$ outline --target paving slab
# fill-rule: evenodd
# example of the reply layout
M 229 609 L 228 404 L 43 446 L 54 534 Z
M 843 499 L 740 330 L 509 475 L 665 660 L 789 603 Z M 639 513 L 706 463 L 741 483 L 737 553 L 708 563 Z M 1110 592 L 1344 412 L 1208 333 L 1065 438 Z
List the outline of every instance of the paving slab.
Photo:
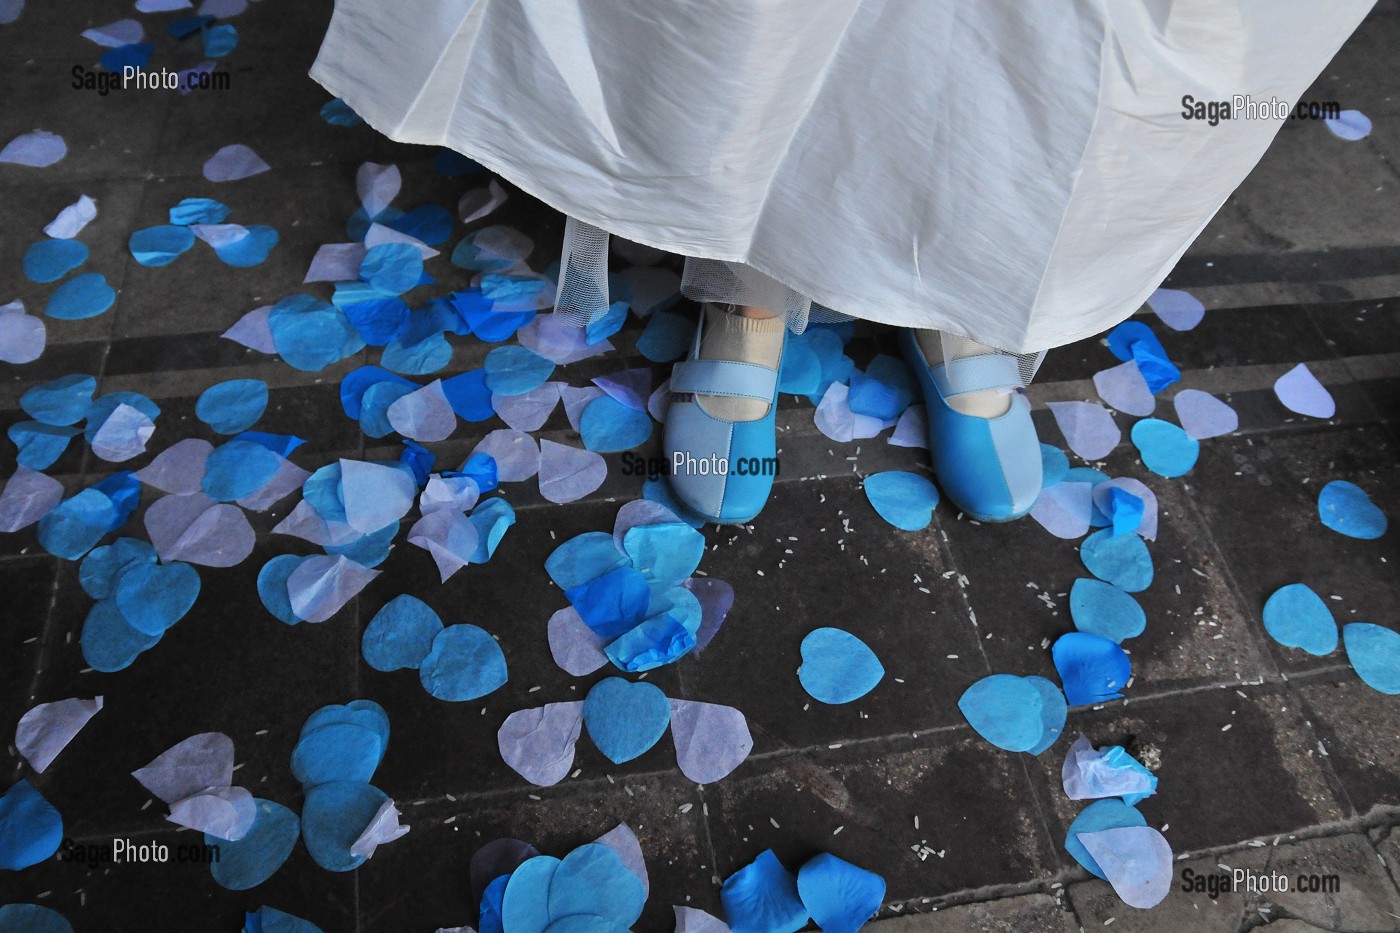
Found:
M 1400 928 L 1400 893 L 1365 835 L 1350 834 L 1300 841 L 1271 848 L 1266 873 L 1282 881 L 1283 890 L 1269 890 L 1262 898 L 1282 912 L 1327 930 L 1346 931 L 1350 933 L 1388 933 Z
M 1056 899 L 1044 894 L 1032 894 L 946 908 L 933 912 L 893 918 L 872 923 L 868 928 L 879 933 L 1020 933 L 1033 930 L 1042 933 L 1074 933 L 1079 927 L 1071 913 L 1063 908 Z

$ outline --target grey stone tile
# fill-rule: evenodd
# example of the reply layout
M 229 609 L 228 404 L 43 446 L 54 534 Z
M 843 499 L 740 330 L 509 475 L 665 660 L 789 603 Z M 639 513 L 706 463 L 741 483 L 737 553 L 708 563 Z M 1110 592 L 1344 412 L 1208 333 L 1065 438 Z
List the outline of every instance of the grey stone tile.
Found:
M 85 25 L 72 30 L 67 55 L 50 46 L 32 58 L 0 60 L 0 72 L 11 103 L 0 115 L 0 139 L 6 140 L 38 128 L 55 133 L 65 138 L 68 153 L 57 163 L 40 169 L 10 164 L 0 165 L 0 187 L 43 180 L 110 178 L 139 179 L 144 176 L 156 152 L 159 134 L 173 98 L 180 95 L 173 91 L 144 92 L 124 91 L 101 96 L 95 91 L 72 88 L 72 69 L 76 64 L 95 71 L 102 49 L 79 36 Z
M 1287 890 L 1271 890 L 1262 897 L 1286 915 L 1300 919 L 1323 929 L 1364 933 L 1390 933 L 1400 928 L 1400 894 L 1365 835 L 1354 834 L 1306 840 L 1271 848 L 1266 872 L 1286 880 Z
M 1322 680 L 1297 686 L 1310 720 L 1327 753 L 1329 763 L 1344 787 L 1355 812 L 1366 815 L 1377 806 L 1400 806 L 1400 723 L 1400 712 L 1393 698 L 1376 692 L 1347 671 L 1338 676 L 1344 679 L 1335 683 Z
M 1026 759 L 1035 785 L 1044 800 L 1060 862 L 1069 869 L 1077 865 L 1062 849 L 1063 833 L 1088 802 L 1068 799 L 1063 790 L 1061 768 L 1069 741 L 1082 732 L 1098 747 L 1119 744 L 1154 769 L 1159 779 L 1158 793 L 1137 805 L 1149 824 L 1161 829 L 1177 855 L 1278 835 L 1348 815 L 1296 701 L 1276 687 L 1206 689 L 1072 713 L 1066 728 L 1066 737 L 1040 756 Z M 1222 793 L 1220 788 L 1239 788 L 1237 793 Z
M 886 879 L 888 903 L 905 903 L 977 887 L 1029 882 L 1051 874 L 1051 855 L 1020 764 L 1014 757 L 993 752 L 978 738 L 959 731 L 897 742 L 885 741 L 769 757 L 706 789 L 712 838 L 723 879 L 770 847 L 791 871 L 822 850 L 881 873 Z
M 1203 444 L 1201 459 L 1192 474 L 1191 495 L 1228 565 L 1228 570 L 1247 610 L 1262 628 L 1263 604 L 1276 589 L 1294 582 L 1308 583 L 1327 603 L 1338 623 L 1385 620 L 1400 592 L 1400 583 L 1392 567 L 1400 563 L 1400 545 L 1393 534 L 1369 542 L 1346 537 L 1323 526 L 1318 518 L 1317 496 L 1328 481 L 1347 480 L 1362 486 L 1386 513 L 1397 514 L 1393 497 L 1399 476 L 1394 443 L 1382 429 L 1359 428 L 1250 439 L 1216 439 Z M 1262 639 L 1287 673 L 1345 664 L 1341 651 L 1320 659 L 1296 649 L 1282 647 L 1265 635 Z
M 1321 121 L 1286 121 L 1260 163 L 1237 190 L 1236 200 L 1245 217 L 1261 231 L 1288 243 L 1290 248 L 1306 250 L 1369 246 L 1393 246 L 1393 239 L 1387 235 L 1381 217 L 1400 208 L 1400 181 L 1370 146 L 1341 140 L 1328 131 Z M 1299 211 L 1295 192 L 1301 179 L 1307 179 L 1308 210 Z
M 1147 545 L 1154 564 L 1154 580 L 1148 590 L 1133 595 L 1148 617 L 1146 632 L 1124 644 L 1133 661 L 1134 681 L 1123 693 L 1130 698 L 1189 687 L 1257 680 L 1275 672 L 1234 591 L 1228 563 L 1200 531 L 1199 521 L 1180 481 L 1159 478 L 1128 459 L 1130 454 L 1120 448 L 1108 459 L 1107 473 L 1137 478 L 1154 491 L 1159 502 L 1159 537 Z M 1076 578 L 1092 578 L 1078 554 L 1079 542 L 1057 539 L 1029 517 L 1008 524 L 945 523 L 956 567 L 969 578 L 966 595 L 977 616 L 982 646 L 995 673 L 1037 674 L 1058 682 L 1049 647 L 1061 635 L 1074 630 L 1067 597 Z M 1211 482 L 1199 464 L 1187 481 Z
M 893 918 L 872 923 L 869 928 L 880 933 L 1021 933 L 1026 930 L 1041 933 L 1074 933 L 1079 927 L 1071 913 L 1060 906 L 1056 899 L 1044 894 L 1031 894 L 1004 899 L 960 905 L 932 912 Z
M 103 177 L 80 178 L 40 175 L 26 181 L 12 179 L 6 184 L 4 170 L 15 166 L 0 166 L 0 199 L 6 203 L 13 234 L 0 238 L 0 267 L 6 271 L 3 301 L 22 300 L 29 314 L 43 317 L 47 333 L 46 357 L 53 348 L 68 344 L 103 340 L 111 334 L 117 311 L 124 301 L 123 287 L 127 265 L 131 263 L 126 241 L 134 229 L 144 186 L 139 179 Z M 91 250 L 87 261 L 55 283 L 30 282 L 21 272 L 24 255 L 33 244 L 49 238 L 42 230 L 64 208 L 85 194 L 95 199 L 98 215 L 75 237 Z M 43 315 L 53 293 L 68 279 L 88 273 L 100 273 L 118 294 L 112 307 L 97 316 L 81 320 L 59 320 Z M 28 366 L 32 369 L 43 363 L 45 357 Z
M 847 740 L 910 733 L 964 722 L 955 704 L 964 689 L 987 672 L 975 629 L 941 550 L 936 525 L 916 534 L 896 531 L 879 519 L 854 480 L 832 480 L 822 483 L 780 483 L 766 509 L 748 530 L 720 530 L 711 538 L 717 546 L 701 565 L 707 575 L 729 581 L 735 587 L 736 601 L 723 628 L 698 661 L 683 668 L 689 698 L 738 706 L 749 717 L 759 752 L 789 747 L 820 747 Z M 800 645 L 808 633 L 821 626 L 838 626 L 863 639 L 883 662 L 886 676 L 866 697 L 838 706 L 825 705 L 804 692 L 795 674 L 802 661 Z
M 189 614 L 121 673 L 91 671 L 82 655 L 80 641 L 83 622 L 93 602 L 77 583 L 78 563 L 60 565 L 56 601 L 45 643 L 38 695 L 46 699 L 103 694 L 105 707 L 35 783 L 63 814 L 67 833 L 76 837 L 110 838 L 116 834 L 157 831 L 166 827 L 164 807 L 128 775 L 188 736 L 205 731 L 221 731 L 233 738 L 238 769 L 234 780 L 254 793 L 300 811 L 301 791 L 289 768 L 290 755 L 305 718 L 322 705 L 347 702 L 357 697 L 356 662 L 358 656 L 357 613 L 353 603 L 326 624 L 286 626 L 267 613 L 256 600 L 256 575 L 276 549 L 262 542 L 240 566 L 225 569 L 199 568 L 203 589 Z M 137 514 L 123 532 L 144 537 Z M 387 751 L 390 758 L 402 750 L 395 741 Z

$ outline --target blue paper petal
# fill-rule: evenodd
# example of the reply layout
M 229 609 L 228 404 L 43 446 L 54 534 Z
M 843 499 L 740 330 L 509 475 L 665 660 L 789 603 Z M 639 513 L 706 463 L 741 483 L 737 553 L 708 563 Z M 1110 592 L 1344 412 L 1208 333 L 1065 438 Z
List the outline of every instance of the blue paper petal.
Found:
M 914 386 L 912 376 L 902 359 L 886 355 L 879 355 L 869 364 L 864 372 L 854 372 L 851 377 L 848 404 L 853 412 L 887 421 L 897 418 L 912 401 L 914 396 Z
M 1319 493 L 1318 510 L 1320 519 L 1325 526 L 1348 537 L 1366 540 L 1378 538 L 1386 532 L 1388 525 L 1387 516 L 1370 499 L 1366 492 L 1357 485 L 1344 481 L 1329 482 Z
M 887 885 L 882 877 L 827 853 L 821 853 L 810 859 L 798 872 L 797 881 L 798 892 L 804 906 L 823 933 L 856 933 L 883 905 Z
M 56 462 L 66 449 L 72 437 L 78 433 L 78 428 L 52 426 L 33 421 L 13 423 L 7 430 L 7 435 L 15 444 L 18 451 L 16 459 L 19 465 L 34 470 L 44 470 Z
M 50 553 L 69 560 L 76 560 L 97 544 L 100 539 L 109 531 L 120 516 L 118 509 L 109 497 L 95 488 L 89 488 L 62 502 L 39 521 L 38 536 L 41 545 Z
M 674 361 L 686 353 L 694 332 L 694 324 L 685 316 L 666 311 L 654 311 L 636 342 L 637 352 L 650 361 L 659 363 Z
M 632 449 L 646 442 L 652 431 L 651 417 L 644 411 L 637 411 L 606 395 L 596 398 L 587 405 L 580 419 L 579 431 L 585 447 L 596 452 L 605 453 Z
M 562 861 L 551 856 L 539 855 L 524 861 L 512 872 L 506 885 L 501 910 L 503 928 L 517 933 L 541 933 L 548 927 L 550 920 L 548 898 L 553 879 Z
M 1120 690 L 1131 676 L 1131 664 L 1127 655 L 1117 643 L 1109 639 L 1081 632 L 1072 632 L 1061 636 L 1052 647 L 1052 656 L 1063 685 L 1066 698 L 1071 705 L 1088 705 L 1122 697 Z
M 1107 880 L 1104 872 L 1078 839 L 1078 833 L 1091 833 L 1113 828 L 1146 825 L 1146 820 L 1141 813 L 1118 798 L 1108 798 L 1096 801 L 1084 809 L 1069 826 L 1065 841 L 1065 849 L 1079 864 L 1096 877 Z
M 433 639 L 431 649 L 419 666 L 420 679 L 424 687 L 432 696 L 449 701 L 463 701 L 475 699 L 493 692 L 507 682 L 508 676 L 505 656 L 500 647 L 488 633 L 474 625 L 460 623 L 445 627 Z
M 503 906 L 506 888 L 512 875 L 500 875 L 491 881 L 483 891 L 480 900 L 477 933 L 504 933 Z
M 360 422 L 362 431 L 371 438 L 380 438 L 395 432 L 388 419 L 388 408 L 401 398 L 415 391 L 420 387 L 406 381 L 403 383 L 380 381 L 369 386 L 363 394 L 360 404 Z
M 1325 602 L 1308 585 L 1297 583 L 1282 587 L 1270 596 L 1263 609 L 1263 623 L 1270 636 L 1281 645 L 1298 648 L 1316 656 L 1326 656 L 1336 649 L 1338 642 L 1338 628 Z
M 389 342 L 381 356 L 382 365 L 396 372 L 409 375 L 422 375 L 439 371 L 451 362 L 452 346 L 441 333 L 431 333 L 416 343 L 406 345 L 401 337 Z
M 1038 741 L 1027 750 L 1030 754 L 1039 755 L 1055 743 L 1063 732 L 1068 713 L 1068 704 L 1062 691 L 1048 680 L 1037 676 L 1029 676 L 1024 679 L 1037 689 L 1042 699 L 1041 716 L 1042 733 Z
M 265 261 L 271 250 L 279 241 L 279 235 L 274 228 L 262 225 L 246 226 L 246 235 L 236 241 L 215 248 L 215 255 L 227 265 L 237 268 L 244 268 L 258 265 Z
M 586 344 L 596 345 L 619 331 L 626 322 L 629 306 L 625 301 L 613 301 L 603 316 L 585 325 Z M 642 342 L 655 319 L 648 322 L 648 327 L 639 338 L 637 344 L 638 351 L 646 355 L 642 348 Z
M 564 594 L 588 626 L 604 639 L 615 639 L 645 619 L 650 597 L 650 589 L 646 579 L 640 572 L 629 566 L 621 566 L 583 584 L 566 589 Z
M 196 403 L 196 416 L 219 434 L 237 434 L 250 428 L 264 414 L 269 398 L 268 386 L 264 381 L 255 379 L 237 379 L 216 384 L 203 392 Z
M 65 426 L 74 424 L 85 417 L 90 407 L 97 383 L 94 376 L 83 374 L 71 374 L 33 386 L 22 394 L 19 401 L 20 407 L 34 419 L 46 425 Z
M 470 478 L 476 483 L 480 493 L 485 494 L 498 488 L 498 471 L 495 459 L 486 453 L 473 453 L 460 467 L 456 474 Z
M 555 869 L 549 888 L 547 909 L 552 923 L 573 916 L 600 917 L 612 922 L 622 930 L 629 929 L 640 917 L 646 898 L 646 891 L 641 881 L 627 866 L 614 848 L 598 843 L 591 843 L 579 847 L 569 853 Z
M 315 785 L 306 792 L 302 815 L 302 832 L 307 851 L 318 865 L 330 871 L 346 871 L 354 869 L 365 861 L 364 857 L 352 854 L 350 849 L 381 807 L 389 798 L 381 791 L 370 784 L 352 781 L 334 781 Z
M 1111 583 L 1130 593 L 1141 592 L 1149 587 L 1154 575 L 1151 557 L 1143 540 L 1137 535 L 1115 535 L 1111 529 L 1103 529 L 1086 538 L 1080 549 L 1081 559 L 1088 570 L 1101 580 Z
M 436 246 L 446 241 L 451 232 L 454 216 L 446 209 L 435 203 L 416 207 L 403 214 L 381 222 L 392 229 L 415 238 L 430 246 Z
M 700 563 L 705 551 L 705 538 L 700 532 L 680 522 L 657 522 L 629 528 L 623 536 L 623 550 L 630 558 L 633 568 L 640 572 L 658 590 L 669 588 L 692 576 Z
M 586 532 L 568 540 L 555 549 L 545 561 L 545 568 L 551 579 L 563 590 L 574 589 L 600 577 L 609 571 L 629 565 L 629 557 L 619 549 L 612 534 L 604 532 Z
M 1062 450 L 1052 445 L 1041 443 L 1040 447 L 1042 464 L 1042 488 L 1048 488 L 1064 480 L 1070 469 L 1068 457 Z
M 417 384 L 380 367 L 374 366 L 362 366 L 348 373 L 341 381 L 340 394 L 343 408 L 349 417 L 358 421 L 361 417 L 361 409 L 363 398 L 369 388 L 380 382 L 389 382 L 403 386 L 408 391 L 418 388 Z
M 218 857 L 210 866 L 213 879 L 224 888 L 232 890 L 245 890 L 255 887 L 270 878 L 288 858 L 300 835 L 300 821 L 293 811 L 275 802 L 255 797 L 256 814 L 253 824 L 239 841 L 227 841 L 206 833 L 204 839 L 206 846 L 217 847 Z
M 221 224 L 229 216 L 230 208 L 220 202 L 206 198 L 185 198 L 169 211 L 170 224 L 186 226 L 198 224 L 203 225 L 214 225 Z
M 382 759 L 385 745 L 375 730 L 356 722 L 326 722 L 304 730 L 292 752 L 290 765 L 292 773 L 306 790 L 327 782 L 368 782 Z
M 418 668 L 431 651 L 434 639 L 444 628 L 440 618 L 430 607 L 415 597 L 405 594 L 393 598 L 379 610 L 364 631 L 362 638 L 362 652 L 367 663 L 376 670 L 391 671 L 403 668 Z
M 61 914 L 47 907 L 31 903 L 12 903 L 0 906 L 0 933 L 74 933 L 72 925 Z
M 472 562 L 480 564 L 490 560 L 508 528 L 516 522 L 515 511 L 506 500 L 498 497 L 480 502 L 472 512 L 470 518 L 478 533 L 478 544 L 476 552 L 472 556 Z
M 73 239 L 47 239 L 34 243 L 26 252 L 22 265 L 24 275 L 33 282 L 46 283 L 57 281 L 70 271 L 84 263 L 89 258 L 89 249 L 83 242 Z
M 59 812 L 26 780 L 21 779 L 0 797 L 0 869 L 19 871 L 43 861 L 56 852 L 63 835 L 63 823 Z
M 856 700 L 870 692 L 883 678 L 885 670 L 873 651 L 857 637 L 840 629 L 827 627 L 814 630 L 805 637 L 801 645 L 802 663 L 797 672 L 803 688 L 815 699 L 826 704 L 841 704 Z
M 1118 643 L 1142 634 L 1146 625 L 1146 614 L 1131 595 L 1113 584 L 1090 578 L 1080 578 L 1075 581 L 1070 591 L 1070 610 L 1075 626 L 1079 631 L 1103 637 Z
M 486 373 L 484 369 L 472 370 L 442 381 L 442 387 L 455 413 L 464 420 L 474 422 L 484 421 L 494 417 L 494 411 L 491 405 L 491 391 L 485 384 Z
M 584 722 L 590 736 L 602 754 L 616 765 L 638 758 L 656 744 L 670 724 L 670 702 L 656 685 L 644 682 L 631 683 L 620 678 L 611 677 L 600 681 L 591 688 L 585 700 Z
M 70 279 L 55 290 L 47 302 L 44 313 L 50 317 L 63 320 L 75 320 L 93 317 L 107 310 L 115 302 L 116 294 L 101 273 L 87 273 Z
M 156 226 L 136 231 L 130 237 L 128 243 L 129 249 L 134 259 L 143 266 L 156 267 L 167 265 L 193 246 L 196 238 L 194 234 L 188 227 L 174 224 Z
M 797 879 L 785 869 L 771 850 L 765 850 L 754 861 L 725 880 L 721 892 L 721 900 L 729 927 L 736 933 L 795 933 L 807 925 L 808 913 L 799 894 Z
M 1000 748 L 1010 751 L 1027 751 L 1035 747 L 1044 737 L 1044 696 L 1038 687 L 1028 679 L 1006 674 L 994 674 L 979 680 L 968 688 L 958 701 L 959 708 L 970 725 L 985 739 Z
M 889 471 L 868 476 L 864 482 L 864 491 L 871 504 L 882 518 L 894 527 L 907 531 L 918 531 L 927 527 L 932 519 L 932 514 L 939 501 L 939 494 L 934 484 L 924 477 L 906 471 Z
M 213 450 L 206 459 L 204 476 L 201 483 L 203 493 L 216 502 L 232 502 L 250 495 L 265 486 L 282 465 L 283 458 L 255 442 L 235 438 L 228 441 Z
M 362 349 L 365 343 L 339 309 L 306 295 L 292 295 L 277 302 L 267 316 L 276 351 L 290 366 L 303 371 L 317 371 Z
M 235 27 L 229 23 L 206 28 L 203 33 L 204 54 L 208 57 L 215 58 L 224 56 L 231 52 L 237 45 L 238 35 Z
M 1391 695 L 1400 694 L 1400 633 L 1384 627 L 1368 623 L 1350 623 L 1343 627 L 1342 635 L 1348 658 L 1361 680 L 1377 691 Z
M 781 359 L 779 378 L 779 392 L 784 394 L 809 395 L 816 393 L 820 386 L 822 373 L 821 362 L 816 354 L 807 344 L 798 342 L 789 338 Z
M 423 273 L 423 256 L 418 247 L 408 243 L 392 242 L 378 245 L 368 250 L 359 267 L 359 276 L 362 281 L 385 293 L 397 295 L 409 290 L 416 286 Z
M 1176 425 L 1154 418 L 1147 418 L 1139 421 L 1132 428 L 1131 437 L 1142 458 L 1144 465 L 1157 474 L 1169 478 L 1183 475 L 1193 468 L 1199 455 L 1200 443 Z
M 140 653 L 154 646 L 160 639 L 160 635 L 149 635 L 139 632 L 126 622 L 113 599 L 96 602 L 88 612 L 80 638 L 80 644 L 85 661 L 97 671 L 114 672 L 128 667 Z
M 154 51 L 154 45 L 149 43 L 132 43 L 110 49 L 99 57 L 99 61 L 103 68 L 121 75 L 125 67 L 143 69 Z
M 245 914 L 245 927 L 243 933 L 323 933 L 321 928 L 303 919 L 271 907 L 263 906 L 255 913 Z
M 484 364 L 486 386 L 495 394 L 509 396 L 524 394 L 542 385 L 553 372 L 556 364 L 523 346 L 510 345 L 495 348 L 487 354 Z
M 706 519 L 696 514 L 677 499 L 668 482 L 663 477 L 654 477 L 643 482 L 642 493 L 644 500 L 656 502 L 665 506 L 674 514 L 689 526 L 698 529 L 705 524 Z
M 117 580 L 126 569 L 140 563 L 156 563 L 157 557 L 154 547 L 144 540 L 122 536 L 109 545 L 93 549 L 83 559 L 79 569 L 79 582 L 85 592 L 95 600 L 106 599 L 114 595 Z
M 694 649 L 697 643 L 696 634 L 666 612 L 648 619 L 625 633 L 607 645 L 604 653 L 615 666 L 627 672 L 643 672 L 671 663 Z
M 124 571 L 117 580 L 113 597 L 122 616 L 132 628 L 148 636 L 159 636 L 185 616 L 197 600 L 201 587 L 199 572 L 191 565 L 178 561 L 163 565 L 140 561 Z
M 292 555 L 281 555 L 268 561 L 259 572 L 257 583 L 257 591 L 264 606 L 274 617 L 287 624 L 296 624 L 302 620 L 296 616 L 291 607 L 287 583 L 289 577 L 307 557 Z

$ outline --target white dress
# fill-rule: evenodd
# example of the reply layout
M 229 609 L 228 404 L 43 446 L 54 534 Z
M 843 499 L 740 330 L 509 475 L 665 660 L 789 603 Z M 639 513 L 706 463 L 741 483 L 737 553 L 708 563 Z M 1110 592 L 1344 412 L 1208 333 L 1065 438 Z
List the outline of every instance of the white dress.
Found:
M 583 289 L 606 265 L 606 233 L 698 259 L 687 271 L 686 290 L 695 297 L 761 297 L 800 323 L 813 303 L 842 314 L 894 325 L 941 329 L 1009 352 L 1033 353 L 1099 333 L 1135 311 L 1259 159 L 1283 121 L 1228 119 L 1216 125 L 1183 117 L 1183 98 L 1295 102 L 1371 8 L 1373 0 L 699 0 L 339 0 L 311 76 L 391 139 L 459 150 L 568 216 L 575 248 L 564 277 Z

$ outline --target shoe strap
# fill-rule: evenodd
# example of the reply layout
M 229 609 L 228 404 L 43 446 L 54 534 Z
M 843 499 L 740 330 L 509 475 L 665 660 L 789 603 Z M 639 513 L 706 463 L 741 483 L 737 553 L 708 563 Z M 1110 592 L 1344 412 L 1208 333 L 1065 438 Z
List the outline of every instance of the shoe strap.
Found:
M 673 368 L 670 388 L 672 392 L 751 398 L 771 402 L 774 398 L 778 376 L 778 371 L 759 364 L 724 360 L 693 359 L 676 363 Z
M 946 398 L 969 393 L 994 389 L 1013 389 L 1023 386 L 1019 363 L 1015 357 L 1004 354 L 985 354 L 976 356 L 963 357 L 932 367 L 931 374 L 941 394 Z

